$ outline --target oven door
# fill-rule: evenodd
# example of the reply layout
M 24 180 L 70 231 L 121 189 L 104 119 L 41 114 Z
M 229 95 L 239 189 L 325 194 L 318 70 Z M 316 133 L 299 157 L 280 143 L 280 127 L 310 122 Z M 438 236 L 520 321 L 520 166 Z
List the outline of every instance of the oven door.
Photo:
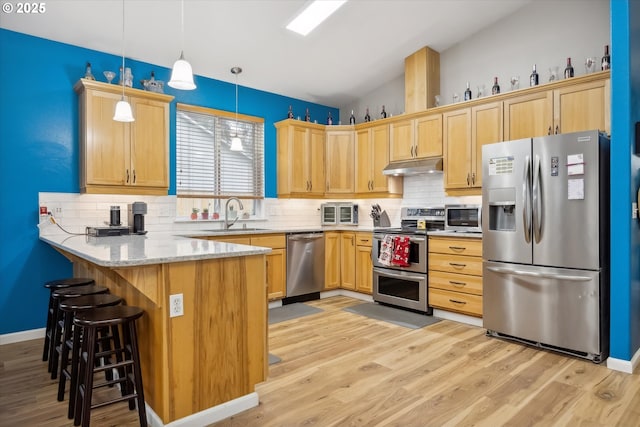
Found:
M 378 267 L 390 269 L 396 269 L 409 272 L 427 273 L 427 235 L 405 235 L 391 234 L 392 237 L 410 237 L 409 263 L 409 267 L 392 266 L 394 265 L 388 266 L 381 264 L 378 260 L 383 239 L 385 235 L 381 233 L 375 233 L 373 237 L 372 258 L 374 267 Z
M 376 267 L 373 270 L 373 299 L 376 301 L 409 309 L 431 314 L 432 310 L 428 306 L 427 275 Z

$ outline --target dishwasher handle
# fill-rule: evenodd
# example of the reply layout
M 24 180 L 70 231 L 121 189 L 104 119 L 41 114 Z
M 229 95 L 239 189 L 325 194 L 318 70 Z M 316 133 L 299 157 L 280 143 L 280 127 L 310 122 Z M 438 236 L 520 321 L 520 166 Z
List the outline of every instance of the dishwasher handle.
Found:
M 288 235 L 287 238 L 290 241 L 304 241 L 315 240 L 319 239 L 323 237 L 323 233 L 309 233 L 305 234 L 296 234 Z

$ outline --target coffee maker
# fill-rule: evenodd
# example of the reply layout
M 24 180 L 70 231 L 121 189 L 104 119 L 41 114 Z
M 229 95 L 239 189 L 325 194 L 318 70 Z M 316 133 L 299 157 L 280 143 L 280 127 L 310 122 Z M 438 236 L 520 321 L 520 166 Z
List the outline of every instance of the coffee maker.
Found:
M 147 212 L 147 204 L 143 202 L 135 202 L 128 205 L 128 224 L 131 229 L 133 234 L 146 234 L 144 223 L 144 216 Z

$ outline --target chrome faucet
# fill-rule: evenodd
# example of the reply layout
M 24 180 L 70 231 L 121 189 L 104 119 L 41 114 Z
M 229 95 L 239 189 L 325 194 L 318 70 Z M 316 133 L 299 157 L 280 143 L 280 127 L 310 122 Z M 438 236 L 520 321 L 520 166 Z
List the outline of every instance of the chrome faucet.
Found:
M 239 206 L 239 210 L 245 209 L 244 208 L 242 202 L 236 197 L 231 197 L 226 201 L 225 205 L 224 218 L 224 229 L 228 229 L 236 222 L 239 217 L 239 213 L 230 223 L 228 220 L 229 203 L 233 200 L 237 201 Z

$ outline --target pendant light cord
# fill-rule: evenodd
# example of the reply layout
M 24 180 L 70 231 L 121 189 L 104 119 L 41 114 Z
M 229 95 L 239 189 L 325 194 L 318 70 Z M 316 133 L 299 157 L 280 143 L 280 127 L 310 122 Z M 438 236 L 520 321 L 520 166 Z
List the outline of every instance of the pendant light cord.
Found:
M 236 72 L 236 94 L 235 99 L 236 97 L 236 102 L 235 106 L 236 114 L 235 121 L 236 121 L 235 125 L 236 131 L 236 138 L 238 135 L 238 75 Z
M 184 0 L 181 0 L 181 50 L 183 53 L 184 47 Z
M 122 91 L 122 97 L 123 101 L 125 92 L 124 90 L 125 84 L 125 61 L 124 57 L 125 47 L 125 0 L 122 0 L 122 67 L 121 71 Z

